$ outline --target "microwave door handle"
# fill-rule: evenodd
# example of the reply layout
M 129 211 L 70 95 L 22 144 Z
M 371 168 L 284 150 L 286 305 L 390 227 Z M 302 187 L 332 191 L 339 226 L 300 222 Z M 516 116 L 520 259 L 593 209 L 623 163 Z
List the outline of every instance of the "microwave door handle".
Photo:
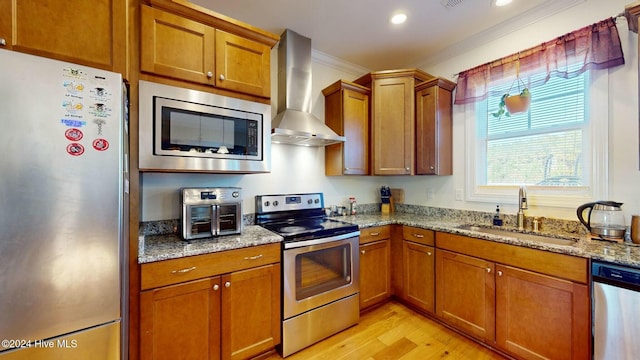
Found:
M 218 236 L 220 231 L 219 214 L 219 205 L 212 205 L 212 211 L 211 209 L 212 214 L 211 223 L 212 226 L 211 231 L 212 236 Z

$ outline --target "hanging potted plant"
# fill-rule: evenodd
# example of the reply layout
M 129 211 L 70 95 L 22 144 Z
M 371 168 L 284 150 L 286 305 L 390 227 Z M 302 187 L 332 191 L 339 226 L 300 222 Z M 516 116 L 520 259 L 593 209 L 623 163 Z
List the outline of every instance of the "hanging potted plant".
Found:
M 498 111 L 491 114 L 495 117 L 501 118 L 503 115 L 508 117 L 512 114 L 528 111 L 531 101 L 531 93 L 519 76 L 519 61 L 516 62 L 516 78 L 510 87 L 508 92 L 502 95 Z M 515 84 L 519 92 L 514 95 L 510 94 Z

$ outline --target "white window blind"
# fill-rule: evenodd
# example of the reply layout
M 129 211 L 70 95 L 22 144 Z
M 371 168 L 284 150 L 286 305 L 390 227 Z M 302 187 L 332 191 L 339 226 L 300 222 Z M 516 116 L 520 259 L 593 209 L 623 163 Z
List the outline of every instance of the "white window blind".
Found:
M 486 101 L 479 104 L 485 110 L 476 112 L 478 117 L 476 132 L 481 149 L 477 154 L 478 185 L 494 186 L 509 185 L 530 185 L 556 187 L 575 186 L 584 186 L 590 183 L 588 172 L 583 172 L 585 142 L 588 142 L 588 117 L 587 104 L 589 79 L 587 72 L 571 79 L 551 78 L 546 84 L 530 89 L 532 98 L 529 111 L 508 116 L 495 117 L 493 113 L 497 112 L 502 95 L 512 86 L 509 82 L 490 87 L 490 95 Z M 535 74 L 530 79 L 524 78 L 525 83 L 535 82 Z M 519 92 L 515 87 L 510 90 L 511 95 Z

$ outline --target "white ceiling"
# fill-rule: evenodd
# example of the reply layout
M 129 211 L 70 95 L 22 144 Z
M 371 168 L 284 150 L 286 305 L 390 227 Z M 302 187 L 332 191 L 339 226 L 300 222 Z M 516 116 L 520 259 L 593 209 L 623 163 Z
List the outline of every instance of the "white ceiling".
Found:
M 279 35 L 287 28 L 312 39 L 313 49 L 370 70 L 378 70 L 420 67 L 429 63 L 443 60 L 471 46 L 477 46 L 502 36 L 509 32 L 586 0 L 513 0 L 511 5 L 500 8 L 491 5 L 491 0 L 278 0 L 261 1 L 257 0 L 190 0 L 194 3 L 225 15 Z M 404 10 L 408 15 L 407 22 L 399 26 L 390 25 L 389 19 L 392 14 Z

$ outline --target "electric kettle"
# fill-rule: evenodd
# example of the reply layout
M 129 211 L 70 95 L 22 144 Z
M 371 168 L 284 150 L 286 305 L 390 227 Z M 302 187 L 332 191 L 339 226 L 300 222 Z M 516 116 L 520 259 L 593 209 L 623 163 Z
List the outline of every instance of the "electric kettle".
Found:
M 599 201 L 595 202 L 580 205 L 577 209 L 577 216 L 580 221 L 592 234 L 601 238 L 623 239 L 626 231 L 624 216 L 621 210 L 622 203 L 611 201 Z M 587 220 L 584 219 L 583 214 L 589 208 Z

